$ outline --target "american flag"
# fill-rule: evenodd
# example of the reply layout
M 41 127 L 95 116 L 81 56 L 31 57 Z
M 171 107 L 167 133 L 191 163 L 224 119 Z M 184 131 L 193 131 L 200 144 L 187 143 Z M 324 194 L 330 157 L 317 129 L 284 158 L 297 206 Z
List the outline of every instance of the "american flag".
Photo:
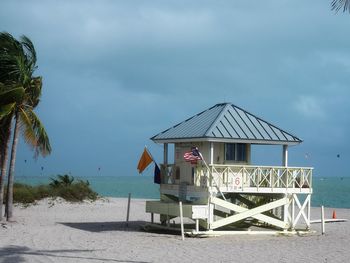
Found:
M 187 152 L 184 154 L 184 158 L 186 162 L 191 162 L 191 164 L 196 164 L 198 160 L 202 160 L 201 155 L 197 147 L 192 147 L 191 151 Z

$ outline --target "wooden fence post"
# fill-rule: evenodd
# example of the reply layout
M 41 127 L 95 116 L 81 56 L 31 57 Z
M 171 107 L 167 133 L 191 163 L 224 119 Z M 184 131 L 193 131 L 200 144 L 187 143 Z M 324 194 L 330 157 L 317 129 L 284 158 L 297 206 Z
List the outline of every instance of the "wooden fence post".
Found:
M 131 194 L 130 192 L 128 195 L 127 213 L 126 220 L 126 225 L 128 228 L 129 224 L 128 224 L 129 222 L 130 207 Z

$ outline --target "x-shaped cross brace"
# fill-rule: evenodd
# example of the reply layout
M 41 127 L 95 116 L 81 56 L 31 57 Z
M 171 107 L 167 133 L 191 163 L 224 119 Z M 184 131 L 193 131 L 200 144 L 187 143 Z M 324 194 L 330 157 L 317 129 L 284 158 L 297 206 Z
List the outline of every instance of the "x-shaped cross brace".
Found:
M 213 229 L 233 223 L 249 217 L 252 217 L 259 220 L 275 226 L 284 229 L 288 226 L 284 221 L 271 217 L 261 214 L 264 212 L 287 204 L 291 201 L 285 197 L 261 206 L 250 209 L 245 208 L 231 203 L 215 197 L 211 197 L 211 203 L 220 206 L 238 213 L 234 215 L 218 220 L 212 223 L 210 228 Z

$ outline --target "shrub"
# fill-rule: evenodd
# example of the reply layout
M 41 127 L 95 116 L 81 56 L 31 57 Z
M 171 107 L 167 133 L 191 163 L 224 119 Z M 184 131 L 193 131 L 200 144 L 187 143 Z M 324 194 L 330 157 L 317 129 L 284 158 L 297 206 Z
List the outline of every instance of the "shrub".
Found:
M 66 174 L 64 175 L 57 175 L 57 179 L 55 178 L 49 178 L 51 179 L 51 183 L 49 185 L 53 187 L 70 186 L 74 181 L 74 177 Z
M 14 202 L 17 203 L 29 204 L 41 199 L 48 197 L 61 197 L 68 201 L 73 202 L 78 202 L 82 201 L 86 199 L 92 200 L 96 200 L 98 196 L 96 192 L 91 189 L 88 181 L 77 180 L 75 181 L 73 177 L 66 175 L 58 175 L 57 179 L 51 178 L 52 182 L 48 185 L 30 186 L 25 184 L 17 183 L 14 184 Z
M 51 188 L 47 185 L 40 185 L 36 187 L 35 186 L 36 194 L 36 199 L 41 199 L 46 198 L 51 196 L 51 191 L 52 193 Z
M 89 186 L 89 185 L 88 181 L 84 182 L 85 181 L 78 180 L 78 181 L 69 185 L 63 185 L 52 187 L 53 193 L 56 196 L 64 198 L 65 200 L 74 202 L 78 201 L 82 201 L 86 199 L 95 200 L 96 200 L 97 196 L 97 193 L 92 190 Z
M 23 184 L 15 183 L 14 182 L 13 193 L 14 202 L 19 203 L 23 203 L 25 204 L 32 203 L 36 200 L 35 193 L 35 192 L 31 186 Z

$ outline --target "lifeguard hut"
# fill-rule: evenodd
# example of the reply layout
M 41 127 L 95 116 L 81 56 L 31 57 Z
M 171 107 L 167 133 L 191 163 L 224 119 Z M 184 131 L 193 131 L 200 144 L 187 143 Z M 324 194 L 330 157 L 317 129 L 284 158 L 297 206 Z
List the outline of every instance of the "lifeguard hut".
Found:
M 312 189 L 312 167 L 288 167 L 288 147 L 300 144 L 302 140 L 288 132 L 230 103 L 220 103 L 152 137 L 151 141 L 164 144 L 164 160 L 161 168 L 160 201 L 146 201 L 146 211 L 152 214 L 152 224 L 154 214 L 160 214 L 160 220 L 163 225 L 170 226 L 170 219 L 179 216 L 179 201 L 183 201 L 183 216 L 194 220 L 192 234 L 225 233 L 233 233 L 232 230 L 243 225 L 245 230 L 250 230 L 249 226 L 262 226 L 273 231 L 294 232 L 301 225 L 303 229 L 310 230 L 310 208 Z M 258 166 L 251 163 L 251 145 L 260 145 L 265 148 L 269 145 L 281 145 L 282 166 Z M 202 160 L 190 163 L 185 161 L 184 154 L 191 152 L 192 147 L 197 147 Z M 169 144 L 174 144 L 174 164 L 168 164 Z

